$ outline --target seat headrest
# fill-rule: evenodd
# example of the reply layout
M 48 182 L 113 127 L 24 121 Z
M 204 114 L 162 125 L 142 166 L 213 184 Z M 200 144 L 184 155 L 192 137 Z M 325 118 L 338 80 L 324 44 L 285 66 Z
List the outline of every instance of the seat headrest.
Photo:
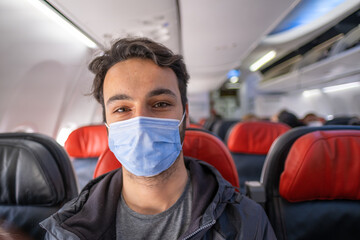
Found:
M 214 166 L 222 175 L 222 176 L 234 186 L 239 187 L 239 183 L 237 171 L 231 155 L 226 147 L 222 141 L 216 137 L 209 133 L 199 129 L 188 129 L 186 131 L 185 138 L 183 146 L 183 152 L 185 156 L 192 157 L 197 159 L 202 160 Z M 121 165 L 112 152 L 108 148 L 99 158 L 94 174 L 94 178 L 117 168 L 121 167 Z
M 185 138 L 183 146 L 183 150 L 184 156 L 192 157 L 197 159 L 202 160 L 210 164 L 216 168 L 222 175 L 222 176 L 234 186 L 239 187 L 239 182 L 237 170 L 231 155 L 224 143 L 220 139 L 213 135 L 203 130 L 196 129 L 186 130 Z
M 101 175 L 118 168 L 122 167 L 121 163 L 117 160 L 115 156 L 111 151 L 108 146 L 103 153 L 100 156 L 96 165 L 93 177 L 95 178 Z
M 266 155 L 275 139 L 284 133 L 291 129 L 286 125 L 281 123 L 269 122 L 260 122 L 241 122 L 235 125 L 232 129 L 229 135 L 227 143 L 229 150 L 234 153 L 258 154 L 262 154 Z
M 341 199 L 360 200 L 360 131 L 354 130 L 331 130 L 327 131 L 317 131 L 309 133 L 297 139 L 291 148 L 286 160 L 284 170 L 280 177 L 279 192 L 282 197 L 291 202 L 305 201 L 318 199 L 323 200 Z
M 13 205 L 25 205 L 52 206 L 56 205 L 65 199 L 65 187 L 62 183 L 62 176 L 57 165 L 57 162 L 49 151 L 40 143 L 25 139 L 0 139 L 0 199 L 0 204 Z
M 189 126 L 189 128 L 195 128 L 202 129 L 204 128 L 200 125 L 195 123 L 190 123 Z
M 69 156 L 76 158 L 90 158 L 99 157 L 106 148 L 108 144 L 108 139 L 106 127 L 105 125 L 94 125 L 88 126 L 81 127 L 73 131 L 69 136 L 65 143 L 65 148 Z

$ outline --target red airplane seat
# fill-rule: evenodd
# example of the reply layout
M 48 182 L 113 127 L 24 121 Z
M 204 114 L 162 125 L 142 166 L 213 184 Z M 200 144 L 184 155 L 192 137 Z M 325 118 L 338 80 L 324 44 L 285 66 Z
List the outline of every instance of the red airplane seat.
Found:
M 204 126 L 205 122 L 206 122 L 207 118 L 203 118 L 199 120 L 199 124 L 202 126 Z
M 222 175 L 222 176 L 234 186 L 239 187 L 238 177 L 235 165 L 232 159 L 231 155 L 226 147 L 221 140 L 207 131 L 199 129 L 187 129 L 183 146 L 183 152 L 185 156 L 192 157 L 197 159 L 202 160 L 214 166 Z M 94 174 L 94 178 L 95 178 L 105 173 L 115 169 L 121 167 L 121 165 L 112 152 L 108 148 L 100 157 L 95 170 Z
M 360 200 L 360 131 L 341 130 L 335 131 L 316 131 L 305 135 L 298 139 L 291 148 L 285 163 L 284 172 L 281 174 L 279 191 L 281 196 L 289 202 L 297 202 L 315 200 L 328 200 L 341 199 Z
M 88 126 L 84 126 L 77 129 L 72 132 L 67 139 L 64 146 L 70 157 L 77 158 L 98 158 L 101 154 L 107 147 L 108 143 L 107 131 L 105 125 L 92 125 Z
M 355 227 L 360 221 L 360 126 L 322 126 L 320 127 L 301 127 L 292 129 L 281 136 L 274 142 L 265 160 L 260 182 L 247 187 L 247 194 L 252 198 L 252 191 L 256 194 L 253 199 L 263 203 L 266 212 L 279 240 L 286 239 L 290 240 L 297 239 L 360 239 L 360 228 Z M 259 191 L 263 191 L 264 195 L 259 198 Z
M 239 187 L 238 173 L 237 173 L 235 164 L 229 151 L 224 143 L 217 137 L 205 130 L 197 129 L 192 129 L 186 131 L 184 143 L 183 148 L 184 155 L 205 161 L 215 167 L 222 175 L 222 176 L 234 186 Z
M 195 128 L 202 129 L 204 128 L 200 125 L 195 123 L 190 123 L 188 128 Z
M 73 131 L 69 136 L 65 143 L 65 149 L 68 153 L 71 158 L 76 174 L 78 181 L 79 189 L 81 189 L 92 179 L 93 175 L 97 162 L 98 158 L 101 154 L 107 148 L 108 142 L 107 131 L 105 125 L 90 125 L 81 127 Z
M 233 157 L 237 170 L 241 188 L 241 192 L 245 193 L 245 181 L 259 181 L 260 179 L 262 168 L 267 154 L 271 146 L 275 139 L 290 129 L 290 127 L 284 124 L 264 121 L 257 121 L 253 122 L 241 122 L 236 124 L 231 130 L 228 135 L 227 145 Z
M 97 162 L 93 176 L 93 178 L 95 178 L 106 173 L 121 167 L 122 166 L 120 162 L 117 160 L 115 156 L 108 147 L 107 147 L 103 153 L 100 156 Z

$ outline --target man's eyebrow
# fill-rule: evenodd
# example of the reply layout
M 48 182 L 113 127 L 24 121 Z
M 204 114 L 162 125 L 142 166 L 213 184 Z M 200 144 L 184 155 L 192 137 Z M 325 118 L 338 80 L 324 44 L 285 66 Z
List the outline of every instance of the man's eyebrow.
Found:
M 125 94 L 117 94 L 111 97 L 107 100 L 106 105 L 108 105 L 112 102 L 119 100 L 131 100 L 133 99 L 129 96 Z
M 160 89 L 156 89 L 152 91 L 147 94 L 147 97 L 152 97 L 165 94 L 166 95 L 172 95 L 170 96 L 176 98 L 176 94 L 172 91 L 170 89 L 162 88 L 158 88 Z

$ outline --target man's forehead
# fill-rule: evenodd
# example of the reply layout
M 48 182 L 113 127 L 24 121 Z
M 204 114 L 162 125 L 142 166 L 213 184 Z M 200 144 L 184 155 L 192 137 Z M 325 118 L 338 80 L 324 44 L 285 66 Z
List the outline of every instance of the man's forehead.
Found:
M 149 59 L 132 58 L 127 60 L 121 61 L 115 64 L 109 68 L 105 76 L 105 82 L 109 81 L 109 78 L 113 80 L 119 78 L 125 80 L 127 77 L 127 80 L 133 79 L 134 80 L 142 80 L 155 81 L 163 79 L 163 78 L 168 79 L 176 79 L 177 83 L 177 77 L 175 73 L 171 68 L 167 67 L 163 67 L 159 66 L 151 60 Z
M 164 95 L 168 97 L 170 97 L 176 100 L 177 96 L 175 92 L 174 93 L 171 89 L 165 88 L 158 88 L 150 90 L 145 94 L 145 98 L 150 98 Z M 121 89 L 119 92 L 111 96 L 110 96 L 108 100 L 106 100 L 106 105 L 108 105 L 115 101 L 124 100 L 128 100 L 132 101 L 135 100 L 135 97 L 130 94 L 125 93 L 121 93 Z
M 168 86 L 173 85 L 178 86 L 177 80 L 177 76 L 171 68 L 167 67 L 161 67 L 155 64 L 152 60 L 146 59 L 139 59 L 130 59 L 123 61 L 117 63 L 110 68 L 105 75 L 104 86 L 109 82 L 119 81 L 118 82 L 122 81 L 125 83 L 131 83 L 136 84 L 136 82 L 143 82 L 156 84 L 157 83 Z

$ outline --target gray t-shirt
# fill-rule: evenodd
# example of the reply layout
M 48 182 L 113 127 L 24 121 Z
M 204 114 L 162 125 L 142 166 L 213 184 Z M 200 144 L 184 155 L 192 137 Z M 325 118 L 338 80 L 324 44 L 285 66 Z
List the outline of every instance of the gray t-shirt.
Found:
M 117 211 L 116 228 L 117 240 L 136 239 L 156 240 L 159 239 L 177 239 L 188 229 L 190 222 L 192 206 L 192 187 L 190 183 L 190 176 L 184 191 L 176 203 L 167 210 L 161 213 L 154 215 L 146 215 L 140 214 L 130 209 L 127 205 L 122 196 L 119 202 Z

